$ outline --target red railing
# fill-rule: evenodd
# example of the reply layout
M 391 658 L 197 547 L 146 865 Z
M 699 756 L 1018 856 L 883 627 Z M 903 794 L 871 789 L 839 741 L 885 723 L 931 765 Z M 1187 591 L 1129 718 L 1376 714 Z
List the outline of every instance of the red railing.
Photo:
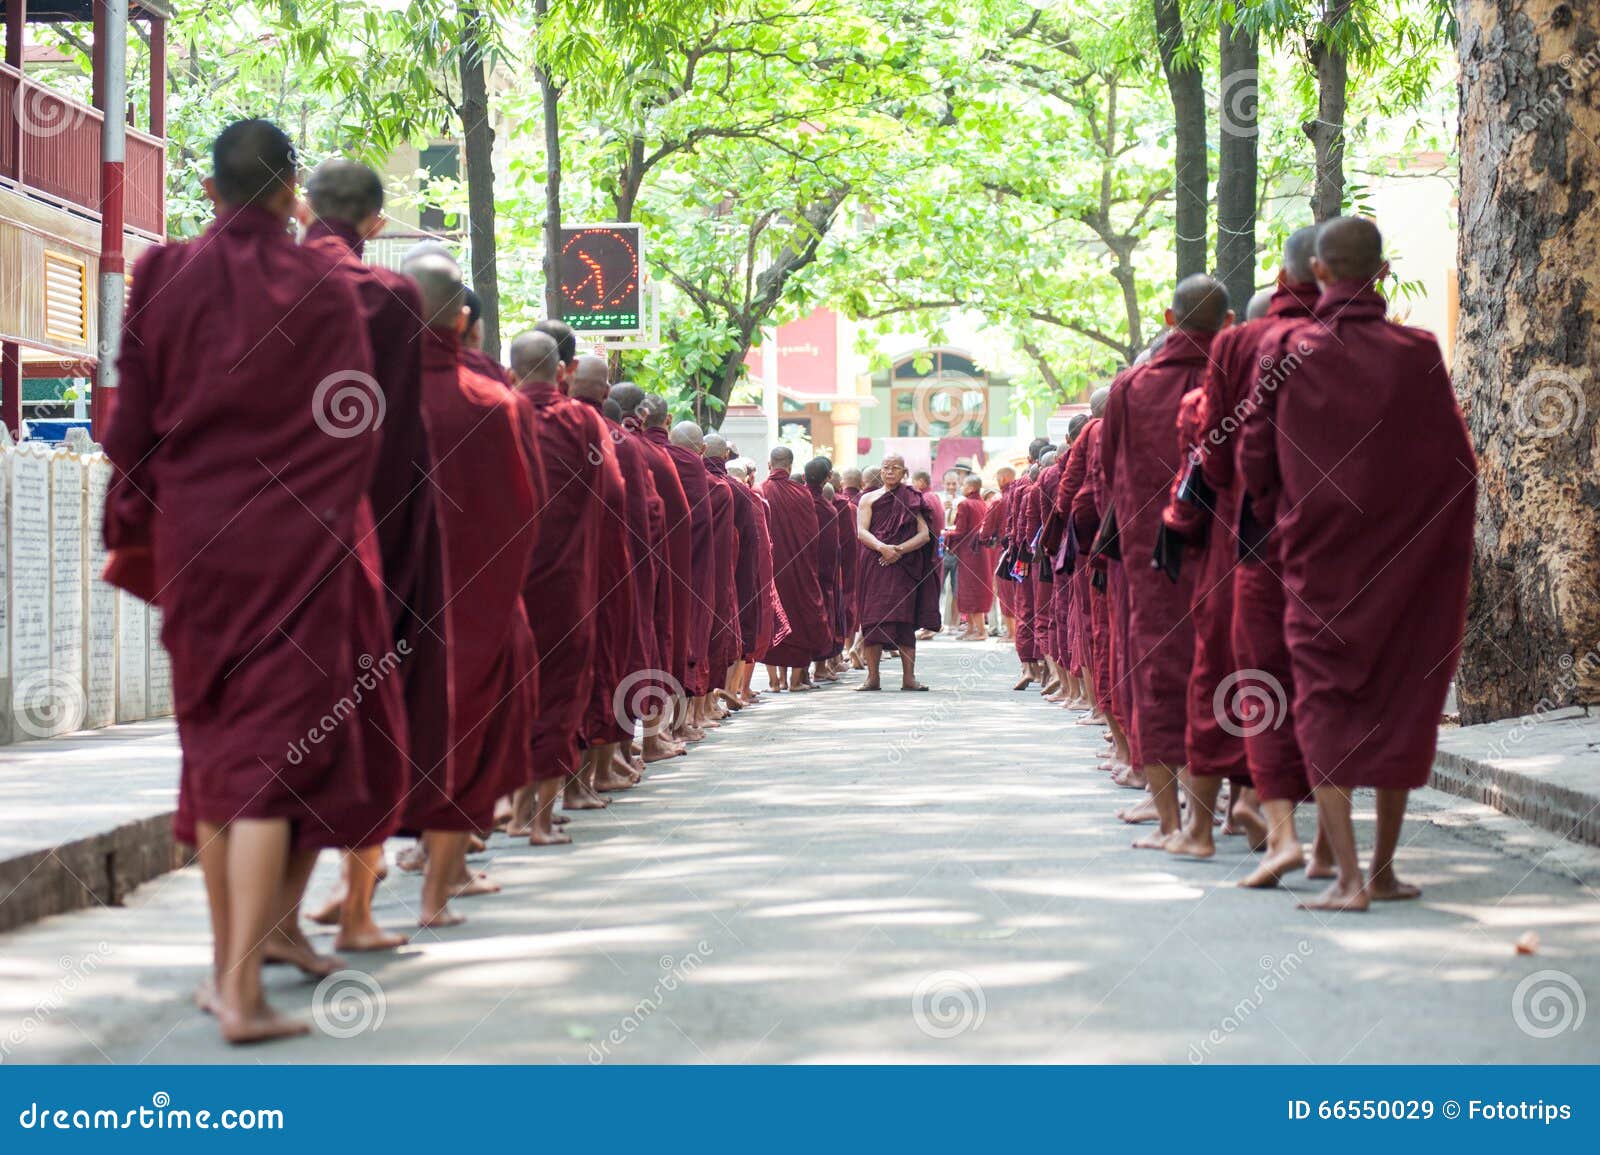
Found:
M 22 191 L 98 218 L 101 170 L 102 113 L 21 75 L 14 68 L 0 64 L 0 177 Z M 160 139 L 127 129 L 124 218 L 127 227 L 164 238 L 164 189 L 165 145 Z

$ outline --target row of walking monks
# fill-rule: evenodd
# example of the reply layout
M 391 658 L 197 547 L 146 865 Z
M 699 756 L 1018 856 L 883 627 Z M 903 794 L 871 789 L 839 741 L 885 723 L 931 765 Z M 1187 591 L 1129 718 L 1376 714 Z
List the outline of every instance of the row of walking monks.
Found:
M 1266 854 L 1241 886 L 1274 887 L 1291 871 L 1333 880 L 1306 908 L 1361 911 L 1372 901 L 1413 898 L 1419 889 L 1398 879 L 1394 867 L 1409 791 L 1426 784 L 1465 626 L 1478 472 L 1468 433 L 1434 336 L 1390 321 L 1379 286 L 1388 271 L 1376 225 L 1345 216 L 1290 236 L 1276 287 L 1251 299 L 1244 322 L 1236 325 L 1223 286 L 1203 274 L 1180 282 L 1157 344 L 1091 398 L 1091 414 L 1076 420 L 1067 445 L 1033 444 L 1025 477 L 1004 475 L 981 540 L 997 557 L 997 590 L 1024 669 L 1017 690 L 1039 680 L 1052 699 L 1083 711 L 1082 724 L 1104 723 L 1110 755 L 1103 766 L 1119 784 L 1147 790 L 1145 802 L 1118 814 L 1125 821 L 1157 825 L 1133 845 L 1201 859 L 1214 855 L 1213 824 L 1224 820 Z M 1363 874 L 1352 818 L 1352 790 L 1374 788 L 1377 820 L 1369 870 Z M 1295 825 L 1296 806 L 1314 800 L 1318 830 L 1309 863 Z M 1223 781 L 1230 783 L 1226 815 L 1217 807 Z
M 606 358 L 580 355 L 571 329 L 551 320 L 511 341 L 508 367 L 482 352 L 476 306 L 447 250 L 419 245 L 398 272 L 366 265 L 362 248 L 384 225 L 382 181 L 366 165 L 332 159 L 310 173 L 301 199 L 293 144 L 269 121 L 231 124 L 212 146 L 214 223 L 201 238 L 154 248 L 137 263 L 127 304 L 115 408 L 102 440 L 115 469 L 105 508 L 106 580 L 162 608 L 183 759 L 175 835 L 196 850 L 205 877 L 215 948 L 213 974 L 195 996 L 230 1042 L 257 1042 L 307 1030 L 272 1010 L 262 990 L 262 965 L 280 961 L 321 976 L 345 964 L 315 951 L 302 928 L 301 902 L 321 851 L 343 852 L 340 886 L 312 919 L 337 926 L 336 950 L 383 950 L 407 941 L 374 921 L 373 888 L 387 870 L 383 843 L 398 832 L 419 837 L 400 865 L 423 872 L 418 924 L 434 929 L 464 922 L 452 900 L 498 889 L 466 857 L 499 824 L 537 847 L 569 842 L 568 819 L 638 782 L 647 762 L 675 757 L 755 698 L 750 673 L 764 662 L 774 690 L 804 692 L 839 675 L 849 643 L 875 679 L 884 647 L 898 651 L 911 690 L 917 629 L 938 629 L 934 512 L 891 458 L 872 492 L 817 458 L 796 478 L 790 450 L 775 449 L 764 480 L 718 436 L 672 420 L 666 400 L 628 384 L 609 385 Z

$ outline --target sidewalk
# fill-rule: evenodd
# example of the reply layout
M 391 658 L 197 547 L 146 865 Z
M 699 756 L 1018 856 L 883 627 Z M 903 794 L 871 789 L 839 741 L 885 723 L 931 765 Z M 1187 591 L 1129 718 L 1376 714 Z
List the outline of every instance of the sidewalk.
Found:
M 133 888 L 175 866 L 170 823 L 176 795 L 179 753 L 173 720 L 158 719 L 61 737 L 0 747 L 0 913 L 0 932 L 55 914 L 97 904 L 116 904 Z

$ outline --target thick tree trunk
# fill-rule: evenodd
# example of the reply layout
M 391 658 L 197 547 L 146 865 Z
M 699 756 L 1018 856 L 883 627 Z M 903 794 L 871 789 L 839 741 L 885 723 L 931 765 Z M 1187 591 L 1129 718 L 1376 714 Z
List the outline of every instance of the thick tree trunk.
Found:
M 1257 108 L 1259 55 L 1257 34 L 1230 26 L 1225 20 L 1219 27 L 1220 130 L 1218 154 L 1216 263 L 1219 277 L 1227 288 L 1236 313 L 1242 318 L 1256 281 L 1256 212 L 1258 127 Z
M 541 95 L 544 143 L 546 156 L 544 253 L 542 262 L 546 317 L 557 318 L 561 316 L 560 282 L 561 272 L 561 160 L 559 107 L 560 89 L 545 67 L 541 65 L 534 70 Z M 535 13 L 542 26 L 548 12 L 547 0 L 536 0 Z
M 460 10 L 462 31 L 460 74 L 462 92 L 461 111 L 468 195 L 468 218 L 473 286 L 481 301 L 484 349 L 490 356 L 499 358 L 499 310 L 496 256 L 493 158 L 494 133 L 489 121 L 487 74 L 482 38 L 482 17 L 477 10 L 465 6 Z
M 1460 7 L 1460 321 L 1454 377 L 1467 408 L 1481 473 L 1473 588 L 1459 687 L 1463 722 L 1477 722 L 1600 698 L 1600 334 L 1595 307 L 1600 298 L 1600 76 L 1591 56 L 1600 40 L 1600 11 L 1556 0 L 1464 0 Z
M 1182 59 L 1184 36 L 1179 0 L 1152 0 L 1158 39 L 1158 48 L 1174 112 L 1175 144 L 1175 179 L 1176 271 L 1178 279 L 1206 271 L 1207 255 L 1208 159 L 1207 152 L 1206 100 L 1201 70 L 1196 63 Z
M 1317 119 L 1302 125 L 1302 129 L 1314 146 L 1315 177 L 1311 203 L 1314 220 L 1321 221 L 1341 214 L 1345 181 L 1343 166 L 1348 70 L 1346 54 L 1339 46 L 1340 24 L 1348 16 L 1353 0 L 1324 0 L 1323 15 L 1309 45 L 1309 53 L 1317 78 L 1318 100 Z

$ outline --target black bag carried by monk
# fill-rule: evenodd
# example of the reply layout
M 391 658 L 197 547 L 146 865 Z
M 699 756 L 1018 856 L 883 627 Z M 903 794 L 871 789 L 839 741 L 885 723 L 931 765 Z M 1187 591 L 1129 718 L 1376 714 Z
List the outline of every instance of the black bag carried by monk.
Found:
M 1090 557 L 1101 557 L 1111 560 L 1122 560 L 1115 508 L 1111 507 L 1106 511 L 1090 549 Z
M 1030 548 L 1030 555 L 1032 559 L 1040 559 L 1045 553 L 1041 547 L 1045 528 L 1042 526 L 1034 535 Z M 1054 576 L 1052 559 L 1046 554 L 1043 559 L 1046 563 L 1039 570 L 1039 581 L 1044 584 L 1053 584 Z
M 1158 530 L 1151 562 L 1152 567 L 1163 572 L 1172 583 L 1177 584 L 1181 573 L 1183 554 L 1188 542 L 1184 537 L 1163 521 Z

